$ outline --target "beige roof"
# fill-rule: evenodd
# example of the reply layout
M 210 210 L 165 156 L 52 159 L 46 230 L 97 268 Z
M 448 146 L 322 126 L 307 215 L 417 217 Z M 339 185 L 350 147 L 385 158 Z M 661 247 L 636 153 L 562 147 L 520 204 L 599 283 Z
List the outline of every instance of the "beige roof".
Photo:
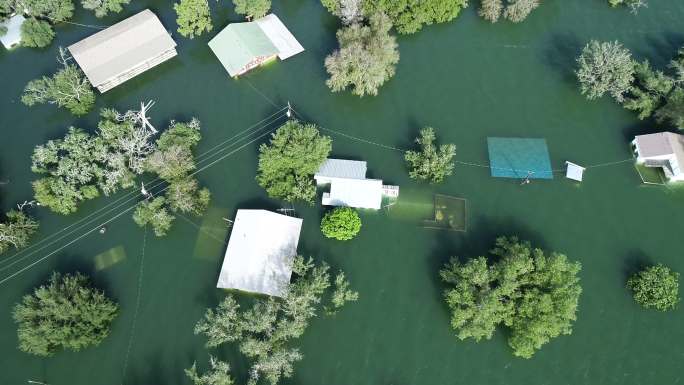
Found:
M 643 158 L 670 156 L 674 156 L 678 164 L 680 169 L 684 169 L 684 136 L 669 132 L 662 132 L 658 133 L 636 136 L 635 140 L 639 156 Z
M 83 70 L 93 86 L 97 86 L 128 71 L 150 60 L 175 47 L 176 44 L 155 14 L 149 10 L 145 10 L 85 39 L 68 47 L 73 57 Z

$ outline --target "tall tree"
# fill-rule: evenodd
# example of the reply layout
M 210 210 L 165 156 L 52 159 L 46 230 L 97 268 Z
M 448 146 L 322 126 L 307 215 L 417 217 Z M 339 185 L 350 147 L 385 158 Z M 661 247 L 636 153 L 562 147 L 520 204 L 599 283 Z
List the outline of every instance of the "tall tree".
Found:
M 24 247 L 28 244 L 31 237 L 36 231 L 39 225 L 35 219 L 22 211 L 11 210 L 5 215 L 6 217 L 5 222 L 0 222 L 0 255 L 12 247 L 18 250 Z
M 374 14 L 378 12 L 382 12 L 388 15 L 392 23 L 400 34 L 409 34 L 417 32 L 425 25 L 429 25 L 435 23 L 442 23 L 450 21 L 459 15 L 460 11 L 467 6 L 469 0 L 366 0 L 364 7 L 365 14 L 370 15 Z
M 29 17 L 21 26 L 21 44 L 26 47 L 31 47 L 42 48 L 48 46 L 54 38 L 55 34 L 52 27 L 48 22 Z
M 622 102 L 634 79 L 634 64 L 629 51 L 618 42 L 599 42 L 593 39 L 583 49 L 581 55 L 577 58 L 578 68 L 576 72 L 579 81 L 582 94 L 591 100 L 599 98 L 608 92 L 617 102 Z
M 249 19 L 258 19 L 263 17 L 267 15 L 271 7 L 271 0 L 233 0 L 235 7 L 235 12 L 238 14 L 245 15 Z
M 342 91 L 351 86 L 351 93 L 359 96 L 370 95 L 377 95 L 379 88 L 395 74 L 395 67 L 399 60 L 398 46 L 395 37 L 390 34 L 391 24 L 389 19 L 386 15 L 379 13 L 371 16 L 369 25 L 353 24 L 338 31 L 337 36 L 340 48 L 325 59 L 325 67 L 330 76 L 326 83 L 331 90 L 335 92 Z
M 410 150 L 405 153 L 405 157 L 410 169 L 409 173 L 410 177 L 414 179 L 430 181 L 432 183 L 439 183 L 443 181 L 445 177 L 449 176 L 453 173 L 454 165 L 453 159 L 456 152 L 456 146 L 453 144 L 446 144 L 442 145 L 438 148 L 434 143 L 436 136 L 433 127 L 427 127 L 420 130 L 420 136 L 414 141 L 421 146 L 421 151 L 414 151 Z
M 515 355 L 528 359 L 546 343 L 557 336 L 571 334 L 581 291 L 578 275 L 581 268 L 580 263 L 568 261 L 566 256 L 558 253 L 545 254 L 542 250 L 531 247 L 530 242 L 522 242 L 515 238 L 500 237 L 496 242 L 496 248 L 491 252 L 495 262 L 490 262 L 482 256 L 463 263 L 454 257 L 440 273 L 443 281 L 449 286 L 445 292 L 446 301 L 452 312 L 451 324 L 460 339 L 472 338 L 477 341 L 491 338 L 498 325 L 503 324 L 510 329 L 509 343 Z
M 73 275 L 54 273 L 47 284 L 36 288 L 33 294 L 24 296 L 21 302 L 14 307 L 13 317 L 18 326 L 19 347 L 22 351 L 40 356 L 51 356 L 60 348 L 69 350 L 78 351 L 86 347 L 99 345 L 109 333 L 111 323 L 117 314 L 118 306 L 106 297 L 103 292 L 93 288 L 86 277 L 78 273 Z
M 270 197 L 291 202 L 299 200 L 312 203 L 315 197 L 316 189 L 313 176 L 328 157 L 332 147 L 332 142 L 329 137 L 320 135 L 318 128 L 312 124 L 305 124 L 292 119 L 279 128 L 272 136 L 269 144 L 262 144 L 259 149 L 259 156 L 257 181 L 267 192 Z
M 209 5 L 207 0 L 180 0 L 180 3 L 174 3 L 174 9 L 177 15 L 178 32 L 183 36 L 191 39 L 201 35 L 205 32 L 210 32 L 213 28 Z
M 84 9 L 92 10 L 98 18 L 106 16 L 110 13 L 118 13 L 123 10 L 123 6 L 129 4 L 131 0 L 81 0 L 81 3 Z

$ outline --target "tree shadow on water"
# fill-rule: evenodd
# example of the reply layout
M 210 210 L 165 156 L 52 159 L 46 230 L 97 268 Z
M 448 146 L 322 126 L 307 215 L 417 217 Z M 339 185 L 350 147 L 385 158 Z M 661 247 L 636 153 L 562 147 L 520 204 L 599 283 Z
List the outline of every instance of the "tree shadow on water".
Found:
M 575 85 L 577 81 L 575 74 L 576 64 L 576 59 L 580 54 L 584 44 L 577 39 L 577 37 L 571 34 L 553 34 L 547 47 L 543 52 L 543 61 L 555 71 L 560 74 L 564 80 Z
M 622 270 L 625 283 L 631 276 L 649 266 L 653 265 L 652 259 L 645 254 L 642 250 L 635 249 L 630 251 L 627 255 L 623 261 L 623 265 Z

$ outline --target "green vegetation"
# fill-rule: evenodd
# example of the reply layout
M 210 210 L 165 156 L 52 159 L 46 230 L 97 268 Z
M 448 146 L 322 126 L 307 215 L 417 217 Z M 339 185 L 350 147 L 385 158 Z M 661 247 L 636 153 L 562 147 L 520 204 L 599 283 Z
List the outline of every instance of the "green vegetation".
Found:
M 271 0 L 233 0 L 235 7 L 235 12 L 238 14 L 245 15 L 249 19 L 257 19 L 263 17 L 267 15 L 271 7 Z
M 329 268 L 325 263 L 315 267 L 311 259 L 307 260 L 301 257 L 295 257 L 293 271 L 297 277 L 287 288 L 284 298 L 256 298 L 252 307 L 244 311 L 232 295 L 225 297 L 215 310 L 208 309 L 203 319 L 198 322 L 195 328 L 195 333 L 204 335 L 208 338 L 207 347 L 216 347 L 228 343 L 238 344 L 239 351 L 251 361 L 249 385 L 256 385 L 262 378 L 272 385 L 277 384 L 281 378 L 290 378 L 294 370 L 294 364 L 302 359 L 303 355 L 293 343 L 297 339 L 306 331 L 310 321 L 322 306 L 321 302 L 327 290 L 331 286 Z M 228 365 L 214 362 L 212 371 L 201 384 L 228 384 L 232 382 L 228 374 Z M 345 291 L 342 295 L 336 293 L 336 303 L 330 305 L 339 309 L 346 302 L 355 299 L 359 296 L 349 290 L 343 275 L 338 275 L 342 283 L 335 286 Z M 195 367 L 188 370 L 188 374 L 198 385 Z M 209 380 L 215 374 L 216 381 Z
M 422 151 L 406 151 L 405 158 L 410 169 L 409 176 L 413 179 L 430 181 L 432 183 L 441 183 L 445 177 L 449 176 L 453 173 L 454 165 L 453 159 L 456 151 L 456 146 L 453 144 L 445 144 L 437 148 L 434 144 L 436 137 L 433 127 L 427 127 L 420 130 L 420 137 L 416 138 L 415 142 L 420 145 Z
M 337 37 L 340 48 L 334 52 L 325 59 L 325 67 L 330 76 L 326 83 L 333 92 L 338 92 L 350 87 L 352 94 L 360 96 L 369 95 L 377 95 L 379 88 L 395 74 L 395 67 L 399 60 L 399 54 L 395 37 L 388 34 L 392 26 L 388 17 L 380 12 L 370 17 L 369 25 L 353 24 L 338 30 Z
M 608 0 L 610 6 L 615 7 L 623 5 L 628 6 L 632 12 L 633 13 L 637 13 L 639 9 L 643 7 L 647 7 L 647 2 L 644 0 Z
M 39 356 L 51 356 L 59 349 L 78 351 L 84 348 L 99 345 L 109 333 L 111 323 L 117 314 L 118 306 L 110 300 L 100 291 L 91 287 L 87 278 L 80 274 L 62 276 L 58 273 L 54 273 L 47 285 L 36 288 L 33 294 L 24 296 L 21 302 L 14 307 L 13 317 L 18 326 L 19 347 L 22 351 Z
M 22 102 L 28 106 L 45 103 L 52 104 L 65 108 L 73 114 L 77 116 L 85 115 L 93 108 L 95 101 L 95 94 L 91 85 L 81 70 L 75 65 L 70 63 L 65 50 L 60 48 L 61 57 L 59 61 L 62 66 L 60 70 L 51 77 L 44 77 L 30 81 L 25 88 L 21 98 Z
M 435 23 L 442 23 L 450 21 L 459 15 L 460 11 L 467 6 L 468 0 L 366 0 L 364 4 L 364 14 L 371 15 L 380 12 L 387 14 L 391 20 L 392 23 L 400 34 L 409 34 L 417 32 L 425 25 L 429 25 Z
M 493 23 L 497 22 L 501 16 L 510 21 L 516 23 L 524 21 L 531 12 L 539 6 L 539 0 L 481 0 L 481 5 L 477 13 L 484 19 Z
M 55 34 L 52 27 L 48 22 L 29 17 L 21 26 L 21 44 L 26 47 L 31 47 L 40 48 L 48 46 L 54 38 Z
M 630 52 L 618 42 L 599 42 L 593 39 L 584 48 L 577 60 L 579 68 L 576 72 L 580 85 L 582 94 L 590 100 L 598 99 L 608 92 L 617 102 L 623 102 L 624 94 L 628 92 L 631 84 L 634 80 L 634 67 Z
M 661 264 L 656 264 L 636 273 L 627 282 L 627 288 L 632 291 L 635 301 L 642 306 L 649 309 L 655 309 L 661 311 L 675 310 L 677 304 L 680 300 L 679 296 L 678 287 L 679 273 L 673 271 L 669 268 Z
M 191 39 L 201 35 L 205 32 L 210 32 L 213 28 L 209 5 L 207 0 L 180 0 L 180 3 L 174 3 L 174 10 L 176 11 L 177 15 L 178 32 L 183 36 Z
M 328 11 L 339 18 L 344 25 L 348 25 L 361 22 L 363 20 L 364 16 L 363 10 L 364 0 L 321 0 L 321 2 Z
M 326 213 L 321 222 L 321 231 L 327 238 L 331 238 L 339 240 L 351 240 L 357 236 L 362 226 L 361 220 L 357 211 L 352 208 L 346 207 L 338 207 Z
M 28 243 L 31 237 L 36 231 L 39 225 L 36 220 L 22 211 L 12 210 L 5 214 L 6 218 L 4 222 L 0 222 L 0 255 L 6 251 L 11 247 L 18 250 L 26 246 Z
M 136 208 L 133 217 L 135 223 L 142 227 L 147 225 L 151 225 L 156 236 L 161 237 L 165 236 L 167 234 L 171 227 L 175 218 L 169 211 L 166 204 L 166 199 L 163 197 L 157 197 L 153 199 L 140 202 Z
M 301 201 L 313 203 L 316 193 L 316 187 L 312 177 L 328 157 L 332 147 L 332 141 L 329 137 L 320 135 L 318 128 L 312 124 L 305 124 L 295 120 L 291 120 L 284 124 L 273 134 L 269 144 L 262 144 L 259 149 L 258 173 L 256 179 L 260 186 L 264 188 L 270 197 L 290 202 Z
M 228 363 L 219 360 L 212 356 L 210 356 L 210 362 L 211 370 L 207 373 L 200 375 L 197 372 L 196 363 L 189 369 L 185 369 L 185 373 L 195 385 L 233 385 L 234 381 L 230 375 L 230 367 Z
M 95 16 L 99 18 L 106 16 L 110 13 L 118 13 L 123 10 L 123 6 L 129 4 L 131 0 L 81 0 L 81 3 L 84 9 L 86 9 L 94 11 Z
M 491 252 L 494 261 L 489 263 L 486 257 L 479 257 L 463 263 L 454 257 L 440 273 L 442 280 L 449 286 L 445 292 L 446 301 L 452 312 L 451 326 L 456 330 L 459 339 L 473 338 L 477 341 L 491 338 L 497 325 L 503 324 L 510 329 L 509 344 L 516 356 L 529 358 L 539 349 L 553 338 L 563 334 L 571 334 L 581 291 L 578 274 L 582 266 L 576 262 L 569 262 L 564 254 L 552 253 L 548 256 L 540 249 L 532 248 L 529 242 L 522 242 L 514 237 L 497 239 L 495 249 Z

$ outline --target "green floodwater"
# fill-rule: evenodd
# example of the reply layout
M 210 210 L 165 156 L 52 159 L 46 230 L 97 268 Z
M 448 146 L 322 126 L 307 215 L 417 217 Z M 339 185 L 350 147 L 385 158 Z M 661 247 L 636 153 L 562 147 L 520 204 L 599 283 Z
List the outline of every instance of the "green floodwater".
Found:
M 345 244 L 324 239 L 317 228 L 322 208 L 295 206 L 304 223 L 299 250 L 344 270 L 361 297 L 333 318 L 318 317 L 299 343 L 305 358 L 297 364 L 295 376 L 283 384 L 384 385 L 502 384 L 513 385 L 678 384 L 684 360 L 684 311 L 663 314 L 638 308 L 624 287 L 626 277 L 640 265 L 659 261 L 684 273 L 681 235 L 684 224 L 684 190 L 643 185 L 630 162 L 587 170 L 582 185 L 557 177 L 521 187 L 516 180 L 491 178 L 487 168 L 457 165 L 454 176 L 438 187 L 410 182 L 400 152 L 334 135 L 333 156 L 367 160 L 371 176 L 401 186 L 400 204 L 386 212 L 364 213 L 361 237 Z M 197 117 L 204 123 L 200 154 L 277 111 L 256 89 L 280 107 L 290 100 L 301 115 L 324 127 L 389 146 L 405 149 L 422 125 L 436 126 L 440 140 L 457 143 L 459 162 L 487 163 L 487 136 L 541 137 L 547 139 L 553 168 L 561 168 L 567 159 L 585 166 L 630 158 L 628 142 L 634 134 L 663 130 L 651 121 L 641 122 L 608 99 L 588 103 L 579 93 L 572 72 L 575 56 L 590 38 L 622 41 L 638 57 L 663 67 L 684 41 L 684 1 L 654 0 L 635 17 L 625 9 L 611 9 L 604 0 L 545 1 L 522 25 L 484 23 L 477 17 L 474 4 L 451 23 L 426 27 L 420 34 L 398 37 L 401 56 L 396 75 L 376 97 L 358 98 L 345 93 L 333 94 L 326 88 L 323 59 L 335 46 L 336 21 L 314 0 L 275 0 L 274 9 L 307 49 L 305 53 L 260 69 L 239 80 L 230 80 L 205 43 L 236 16 L 227 5 L 214 12 L 215 31 L 192 41 L 175 34 L 180 56 L 98 98 L 98 107 L 112 106 L 124 111 L 149 98 L 158 101 L 150 114 L 155 125 L 163 129 L 170 119 Z M 64 217 L 37 210 L 42 225 L 36 247 L 15 257 L 10 253 L 0 259 L 0 280 L 28 268 L 0 286 L 0 385 L 42 381 L 54 385 L 112 385 L 189 384 L 182 371 L 196 360 L 206 368 L 209 353 L 191 329 L 207 307 L 216 305 L 223 295 L 215 286 L 227 233 L 220 218 L 233 216 L 238 208 L 280 208 L 282 203 L 268 199 L 255 182 L 257 144 L 266 138 L 250 143 L 198 175 L 213 193 L 212 207 L 204 218 L 178 218 L 168 238 L 158 239 L 136 227 L 127 211 L 109 224 L 106 234 L 84 234 L 132 205 L 107 206 L 126 194 L 86 202 L 75 215 Z M 506 333 L 500 330 L 490 342 L 459 342 L 450 328 L 437 271 L 450 255 L 475 256 L 487 251 L 498 234 L 514 234 L 581 261 L 583 291 L 573 335 L 556 338 L 530 360 L 515 359 L 506 343 Z M 18 99 L 27 81 L 55 70 L 57 45 L 70 45 L 95 31 L 66 24 L 57 28 L 57 41 L 47 50 L 19 49 L 10 53 L 0 49 L 0 179 L 11 183 L 0 187 L 0 201 L 3 211 L 32 196 L 30 158 L 33 146 L 63 135 L 70 124 L 93 130 L 97 113 L 78 119 L 52 106 L 24 107 Z M 110 336 L 99 347 L 42 359 L 19 352 L 10 308 L 54 270 L 87 272 L 121 306 Z M 468 199 L 468 232 L 442 231 L 420 227 L 429 216 L 434 192 Z M 78 11 L 74 22 L 109 24 L 145 7 L 153 8 L 170 31 L 176 28 L 170 1 L 134 1 L 124 14 L 100 20 Z M 247 363 L 230 346 L 211 353 L 230 360 L 239 383 L 245 383 Z M 105 207 L 98 220 L 82 228 L 71 225 Z M 64 239 L 45 238 L 63 229 Z

